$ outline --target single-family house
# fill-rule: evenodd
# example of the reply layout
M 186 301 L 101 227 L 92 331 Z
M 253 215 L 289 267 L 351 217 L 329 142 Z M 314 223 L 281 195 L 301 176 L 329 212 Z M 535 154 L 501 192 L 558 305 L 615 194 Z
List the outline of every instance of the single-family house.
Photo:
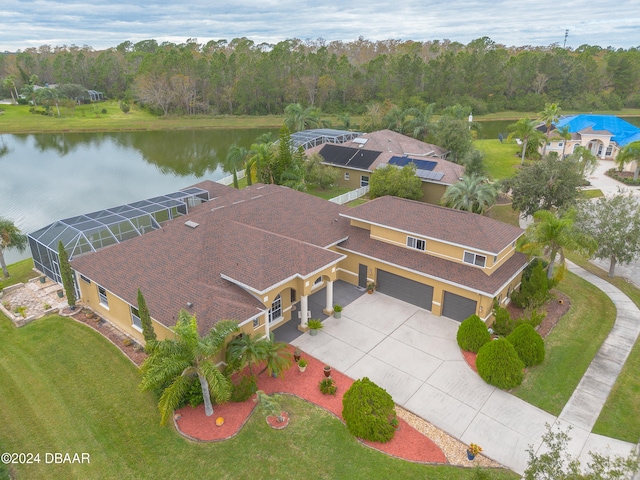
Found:
M 327 143 L 310 148 L 306 152 L 307 157 L 317 153 L 324 159 L 323 163 L 337 168 L 340 172 L 338 185 L 354 189 L 369 185 L 371 175 L 376 168 L 386 165 L 394 165 L 400 168 L 412 162 L 416 168 L 416 174 L 422 181 L 423 196 L 422 201 L 438 205 L 447 188 L 458 181 L 464 172 L 464 168 L 460 165 L 445 160 L 447 151 L 439 146 L 423 142 L 390 130 L 382 130 L 377 132 L 365 133 L 338 144 Z
M 576 147 L 581 146 L 587 148 L 592 154 L 601 159 L 615 159 L 621 149 L 630 143 L 640 140 L 640 128 L 618 117 L 610 115 L 581 114 L 561 117 L 557 123 L 553 124 L 548 134 L 546 152 L 556 152 L 561 157 L 573 153 Z M 566 127 L 571 135 L 570 139 L 559 138 L 559 129 Z M 546 126 L 543 124 L 537 127 L 541 132 L 546 133 Z M 635 165 L 628 165 L 629 170 L 635 170 Z
M 186 214 L 177 215 L 140 235 L 74 256 L 71 260 L 80 298 L 99 314 L 133 337 L 143 341 L 137 302 L 138 288 L 143 292 L 153 320 L 155 331 L 160 339 L 170 336 L 180 308 L 196 315 L 203 334 L 221 319 L 236 319 L 244 332 L 265 334 L 289 321 L 299 322 L 299 329 L 305 329 L 308 321 L 307 305 L 310 294 L 324 290 L 325 310 L 329 315 L 333 309 L 333 284 L 338 279 L 362 287 L 373 281 L 380 292 L 460 321 L 474 313 L 489 322 L 494 299 L 504 304 L 519 283 L 528 258 L 515 251 L 515 242 L 524 230 L 476 214 L 393 197 L 381 197 L 352 209 L 277 185 L 254 185 L 241 190 L 206 181 L 185 189 L 194 192 L 208 191 L 209 201 L 193 202 Z

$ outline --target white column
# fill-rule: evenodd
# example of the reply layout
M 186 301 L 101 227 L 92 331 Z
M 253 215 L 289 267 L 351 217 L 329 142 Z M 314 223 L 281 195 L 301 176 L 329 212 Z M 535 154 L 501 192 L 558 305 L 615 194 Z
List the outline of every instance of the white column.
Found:
M 269 328 L 269 313 L 268 311 L 264 313 L 265 331 L 265 335 L 268 339 L 270 333 Z
M 300 311 L 301 316 L 300 320 L 301 320 L 300 326 L 306 328 L 308 324 L 308 296 L 304 295 L 301 295 L 300 300 L 300 307 L 301 313 Z
M 333 281 L 327 280 L 325 289 L 326 293 L 326 311 L 330 314 L 334 313 L 333 312 Z

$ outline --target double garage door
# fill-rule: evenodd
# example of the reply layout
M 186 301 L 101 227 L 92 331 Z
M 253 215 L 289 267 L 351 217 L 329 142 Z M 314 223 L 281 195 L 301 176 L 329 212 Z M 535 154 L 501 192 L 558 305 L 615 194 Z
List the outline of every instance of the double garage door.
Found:
M 387 271 L 377 269 L 377 289 L 382 293 L 425 309 L 431 311 L 432 307 L 433 293 L 433 287 L 400 276 Z M 461 321 L 476 313 L 477 302 L 462 296 L 444 291 L 444 298 L 442 315 L 455 320 Z
M 377 269 L 377 290 L 382 293 L 430 311 L 432 309 L 433 287 L 417 282 L 383 270 Z

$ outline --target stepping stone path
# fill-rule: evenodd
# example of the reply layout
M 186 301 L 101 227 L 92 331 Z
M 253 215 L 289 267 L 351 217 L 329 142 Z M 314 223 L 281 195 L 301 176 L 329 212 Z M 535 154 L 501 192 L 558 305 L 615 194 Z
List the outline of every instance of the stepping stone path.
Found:
M 58 311 L 61 315 L 63 309 L 68 306 L 65 297 L 60 298 L 57 293 L 62 287 L 48 278 L 43 284 L 39 278 L 30 279 L 26 284 L 17 284 L 4 288 L 0 302 L 0 310 L 19 327 L 34 320 L 43 316 L 47 313 L 52 313 Z M 26 307 L 25 316 L 15 312 L 15 309 L 21 306 Z M 45 305 L 50 305 L 49 309 L 45 310 Z

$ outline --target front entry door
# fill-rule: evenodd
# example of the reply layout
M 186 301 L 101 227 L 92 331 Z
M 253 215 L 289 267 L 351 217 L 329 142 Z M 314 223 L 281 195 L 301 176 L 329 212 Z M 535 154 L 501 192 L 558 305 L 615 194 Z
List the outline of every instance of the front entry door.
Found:
M 364 288 L 366 288 L 367 284 L 367 274 L 368 268 L 367 266 L 363 264 L 359 264 L 358 282 L 358 286 Z

